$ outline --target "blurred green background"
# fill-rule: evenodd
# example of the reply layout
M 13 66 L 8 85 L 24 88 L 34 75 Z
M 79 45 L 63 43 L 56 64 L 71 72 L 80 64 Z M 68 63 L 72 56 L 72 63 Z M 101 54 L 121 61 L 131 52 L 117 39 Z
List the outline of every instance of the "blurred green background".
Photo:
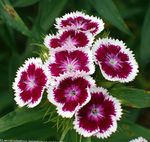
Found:
M 111 37 L 117 38 L 124 41 L 127 45 L 135 54 L 136 59 L 140 65 L 138 77 L 130 84 L 125 84 L 126 87 L 130 86 L 130 89 L 126 88 L 114 88 L 112 91 L 116 96 L 124 102 L 124 112 L 123 119 L 119 122 L 118 131 L 109 138 L 103 141 L 112 142 L 128 141 L 131 139 L 140 136 L 142 136 L 150 140 L 150 95 L 150 71 L 150 0 L 95 0 L 0 0 L 0 139 L 23 139 L 46 140 L 59 140 L 62 132 L 52 125 L 56 125 L 56 121 L 49 121 L 47 122 L 49 115 L 46 111 L 49 106 L 46 104 L 43 108 L 41 105 L 31 110 L 23 108 L 24 109 L 18 109 L 15 103 L 13 94 L 12 85 L 17 70 L 27 57 L 38 55 L 34 52 L 39 52 L 39 47 L 34 44 L 43 44 L 43 38 L 46 33 L 56 33 L 54 26 L 54 21 L 56 17 L 60 17 L 66 13 L 78 10 L 82 11 L 88 14 L 100 17 L 105 21 L 105 29 L 102 34 L 109 33 Z M 72 142 L 79 141 L 79 136 L 72 129 L 66 136 L 64 141 Z M 99 141 L 98 139 L 92 137 L 91 141 L 94 142 Z M 91 140 L 82 138 L 82 141 L 89 141 Z M 106 82 L 106 87 L 110 85 Z M 46 117 L 44 119 L 43 117 L 45 113 Z M 132 89 L 134 88 L 140 88 L 138 89 Z

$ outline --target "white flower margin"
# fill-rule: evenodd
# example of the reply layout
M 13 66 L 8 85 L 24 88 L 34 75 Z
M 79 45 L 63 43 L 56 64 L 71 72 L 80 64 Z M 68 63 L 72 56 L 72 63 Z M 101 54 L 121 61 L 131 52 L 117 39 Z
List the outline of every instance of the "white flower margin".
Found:
M 74 128 L 78 134 L 79 133 L 81 135 L 85 136 L 83 137 L 88 137 L 95 136 L 99 138 L 106 138 L 108 137 L 117 130 L 117 119 L 118 121 L 121 117 L 122 113 L 121 105 L 119 101 L 113 97 L 109 95 L 107 90 L 101 87 L 94 87 L 90 88 L 90 94 L 93 93 L 102 93 L 106 98 L 104 99 L 107 99 L 113 102 L 115 109 L 116 113 L 115 117 L 114 115 L 110 118 L 112 118 L 112 122 L 113 124 L 103 133 L 98 132 L 101 130 L 99 129 L 97 129 L 91 132 L 88 131 L 79 126 L 79 120 L 80 118 L 78 116 L 78 110 L 75 114 L 75 119 L 73 123 L 74 127 Z
M 43 93 L 46 87 L 49 86 L 48 82 L 48 78 L 45 86 L 45 88 L 44 86 L 41 92 L 41 96 L 36 102 L 32 103 L 31 100 L 30 100 L 26 102 L 23 101 L 20 96 L 21 92 L 22 92 L 18 86 L 18 84 L 21 78 L 22 72 L 27 71 L 28 68 L 30 64 L 34 64 L 36 68 L 41 68 L 46 77 L 48 76 L 48 72 L 45 68 L 40 58 L 28 58 L 25 62 L 18 70 L 16 74 L 16 77 L 14 82 L 13 83 L 13 87 L 15 94 L 14 93 L 15 97 L 14 99 L 19 107 L 23 107 L 23 106 L 27 105 L 27 107 L 32 108 L 36 106 L 41 102 L 42 96 Z
M 118 81 L 122 83 L 130 82 L 134 80 L 137 75 L 138 71 L 139 73 L 138 69 L 138 65 L 136 61 L 133 53 L 127 48 L 126 47 L 125 43 L 122 43 L 124 42 L 117 39 L 116 40 L 111 38 L 105 38 L 103 39 L 98 39 L 95 43 L 92 48 L 93 56 L 94 59 L 96 64 L 98 64 L 101 70 L 101 72 L 105 79 L 109 80 L 110 81 Z M 129 77 L 125 78 L 113 77 L 105 73 L 106 72 L 102 69 L 101 64 L 102 63 L 99 63 L 95 56 L 96 55 L 96 51 L 100 48 L 102 47 L 99 45 L 103 45 L 101 44 L 108 45 L 108 44 L 115 45 L 121 47 L 120 53 L 121 52 L 126 53 L 129 58 L 129 63 L 132 67 L 132 71 L 131 72 L 128 76 Z
M 131 142 L 148 142 L 148 140 L 146 140 L 146 139 L 142 137 L 137 137 L 139 138 L 136 138 L 132 140 L 128 141 Z
M 49 74 L 49 77 L 50 75 L 52 79 L 53 78 L 57 80 L 57 78 L 60 78 L 58 77 L 54 77 L 52 74 L 51 70 L 49 68 L 49 64 L 50 65 L 54 63 L 56 63 L 55 57 L 55 53 L 56 55 L 57 53 L 62 51 L 66 51 L 70 52 L 79 51 L 86 55 L 88 59 L 88 63 L 87 66 L 89 70 L 88 72 L 85 72 L 85 74 L 90 75 L 94 73 L 95 71 L 95 67 L 93 57 L 91 50 L 76 49 L 74 49 L 70 51 L 69 49 L 69 51 L 67 50 L 61 49 L 54 52 L 51 52 L 49 59 L 45 62 L 45 67 L 49 69 L 46 70 L 48 70 Z M 73 72 L 64 72 L 64 74 L 67 73 L 65 74 L 71 73 Z M 62 75 L 61 73 L 60 75 Z
M 72 111 L 63 111 L 63 109 L 62 109 L 64 105 L 64 104 L 59 103 L 55 101 L 55 97 L 54 97 L 55 95 L 53 91 L 56 88 L 57 89 L 60 83 L 61 82 L 68 78 L 76 79 L 80 77 L 84 78 L 83 79 L 88 81 L 91 86 L 95 86 L 95 80 L 93 80 L 93 78 L 89 76 L 87 76 L 85 72 L 78 72 L 78 71 L 74 73 L 67 73 L 66 75 L 66 73 L 60 76 L 55 83 L 56 84 L 52 86 L 52 85 L 49 87 L 47 91 L 48 95 L 48 100 L 57 107 L 58 108 L 56 108 L 59 115 L 66 118 L 70 118 L 73 117 L 74 113 L 79 109 L 89 102 L 91 98 L 90 92 L 88 87 L 86 88 L 88 95 L 87 99 L 85 101 L 81 106 L 77 106 L 74 111 L 70 112 Z
M 56 33 L 56 35 L 50 34 L 45 36 L 44 41 L 44 45 L 51 51 L 55 51 L 63 49 L 61 48 L 68 50 L 73 50 L 74 48 L 78 49 L 82 48 L 80 49 L 85 49 L 85 50 L 90 48 L 92 45 L 94 38 L 94 36 L 90 33 L 85 33 L 81 31 L 72 30 L 75 31 L 77 34 L 79 32 L 84 34 L 86 37 L 88 41 L 87 45 L 86 45 L 83 47 L 77 47 L 67 42 L 67 44 L 62 45 L 64 46 L 53 48 L 50 46 L 50 42 L 53 38 L 57 38 L 60 39 L 60 38 L 64 32 L 69 32 L 69 30 L 61 31 L 63 30 L 59 31 L 60 32 Z
M 72 29 L 74 30 L 78 30 L 78 26 L 72 26 L 62 27 L 62 23 L 61 25 L 62 20 L 67 20 L 69 18 L 83 17 L 84 19 L 89 20 L 92 22 L 93 22 L 97 23 L 98 27 L 98 29 L 94 35 L 96 35 L 101 32 L 104 28 L 104 24 L 103 20 L 99 18 L 94 16 L 90 16 L 82 12 L 78 11 L 74 12 L 73 12 L 66 14 L 60 18 L 56 18 L 56 23 L 55 27 L 59 30 L 63 30 L 63 31 Z M 89 33 L 91 31 L 84 31 Z

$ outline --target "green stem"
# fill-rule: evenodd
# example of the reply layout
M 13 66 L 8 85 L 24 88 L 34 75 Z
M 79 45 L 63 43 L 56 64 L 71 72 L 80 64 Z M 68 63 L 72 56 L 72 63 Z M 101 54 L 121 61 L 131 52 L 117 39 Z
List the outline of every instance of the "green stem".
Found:
M 87 137 L 87 142 L 91 142 L 91 137 L 89 137 L 88 139 Z
M 63 132 L 60 139 L 60 142 L 64 142 L 63 141 L 69 129 L 67 126 L 66 128 Z
M 80 135 L 80 137 L 79 142 L 82 142 L 82 135 Z

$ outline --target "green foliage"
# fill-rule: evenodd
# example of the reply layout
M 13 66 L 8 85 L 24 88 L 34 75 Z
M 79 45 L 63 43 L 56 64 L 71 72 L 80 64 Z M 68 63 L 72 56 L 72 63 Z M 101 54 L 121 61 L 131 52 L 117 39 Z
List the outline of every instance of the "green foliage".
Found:
M 139 89 L 132 88 L 126 87 L 115 87 L 111 89 L 110 92 L 112 95 L 120 99 L 122 104 L 126 105 L 130 107 L 137 108 L 141 108 L 150 107 L 150 91 L 147 91 Z
M 30 34 L 31 34 L 29 30 L 20 17 L 11 5 L 6 1 L 4 2 L 0 1 L 0 11 L 2 18 L 6 24 L 7 24 L 20 32 L 25 35 L 30 36 Z
M 104 0 L 106 1 L 102 0 L 89 0 L 90 2 L 100 15 L 101 16 L 115 26 L 122 31 L 128 34 L 132 34 L 131 33 L 124 21 L 119 13 L 119 12 L 116 7 L 112 0 Z
M 141 126 L 141 125 L 150 121 L 143 117 L 143 122 L 137 123 L 138 117 L 142 117 L 141 112 L 150 107 L 150 92 L 145 90 L 150 90 L 150 79 L 149 75 L 150 67 L 150 39 L 149 41 L 150 33 L 150 6 L 148 0 L 140 1 L 128 0 L 124 1 L 118 0 L 82 0 L 84 1 L 76 0 L 0 0 L 0 66 L 1 64 L 0 71 L 0 139 L 21 139 L 44 140 L 63 140 L 66 142 L 78 142 L 80 141 L 85 142 L 89 141 L 94 142 L 102 141 L 103 142 L 111 142 L 128 141 L 133 138 L 140 136 L 142 136 L 149 139 L 150 131 L 143 126 L 150 127 L 145 125 Z M 12 91 L 12 83 L 14 80 L 15 74 L 18 68 L 28 56 L 40 56 L 43 60 L 47 59 L 47 51 L 42 44 L 44 35 L 50 31 L 51 32 L 55 33 L 53 26 L 55 18 L 61 16 L 67 12 L 75 11 L 76 10 L 82 10 L 89 14 L 98 16 L 104 19 L 106 29 L 102 34 L 104 37 L 109 35 L 115 38 L 123 39 L 129 48 L 133 49 L 136 54 L 136 59 L 139 61 L 142 72 L 132 84 L 129 84 L 130 87 L 110 82 L 104 82 L 104 78 L 102 77 L 100 72 L 96 72 L 96 78 L 98 85 L 108 88 L 111 94 L 119 99 L 123 103 L 124 113 L 123 117 L 118 125 L 118 131 L 109 138 L 105 140 L 99 140 L 95 138 L 88 139 L 80 137 L 72 128 L 72 120 L 63 119 L 57 116 L 55 108 L 51 107 L 51 104 L 41 105 L 33 109 L 25 108 L 17 108 L 13 99 L 14 95 Z M 127 110 L 130 117 L 125 114 Z M 45 104 L 43 99 L 41 104 Z M 132 109 L 136 110 L 134 113 Z M 149 118 L 149 114 L 146 115 Z M 141 89 L 134 89 L 139 88 Z
M 141 53 L 140 51 L 141 55 L 140 53 L 141 57 L 141 61 L 142 67 L 148 65 L 146 64 L 150 63 L 150 45 L 149 47 L 150 43 L 150 25 L 149 27 L 150 23 L 150 5 L 149 3 L 148 9 L 146 15 L 144 19 L 144 22 L 142 27 L 141 38 L 141 49 L 140 47 Z

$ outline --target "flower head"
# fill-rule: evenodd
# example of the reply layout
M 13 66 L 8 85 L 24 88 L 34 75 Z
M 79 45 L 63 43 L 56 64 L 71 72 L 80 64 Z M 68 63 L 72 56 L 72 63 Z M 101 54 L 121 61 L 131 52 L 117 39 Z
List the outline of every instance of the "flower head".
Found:
M 89 74 L 93 74 L 95 69 L 94 66 L 92 58 L 92 52 L 90 50 L 86 51 L 80 50 L 75 50 L 71 51 L 65 50 L 60 50 L 62 51 L 58 51 L 50 57 L 46 64 L 47 64 L 48 67 L 50 72 L 50 75 L 56 77 L 60 76 L 62 74 L 66 73 L 70 73 L 78 71 L 84 71 Z
M 138 138 L 128 141 L 130 142 L 149 142 L 147 140 L 142 137 L 138 137 Z
M 59 32 L 56 36 L 52 35 L 47 35 L 44 40 L 44 42 L 45 46 L 49 48 L 50 49 L 64 48 L 68 50 L 76 48 L 83 48 L 88 47 L 88 49 L 91 45 L 93 41 L 93 37 L 90 33 L 86 33 L 78 31 L 72 30 L 66 30 L 68 31 Z
M 21 107 L 25 106 L 26 105 L 31 108 L 34 107 L 39 104 L 42 98 L 43 93 L 45 88 L 47 84 L 47 76 L 43 67 L 42 62 L 39 58 L 31 58 L 27 60 L 26 60 L 24 65 L 21 67 L 19 69 L 16 76 L 15 81 L 13 84 L 13 88 L 15 92 L 15 100 L 17 104 Z
M 95 81 L 89 76 L 85 76 L 85 74 L 81 72 L 77 73 L 76 71 L 76 73 L 68 74 L 61 75 L 59 79 L 57 80 L 56 85 L 49 87 L 48 92 L 48 98 L 50 102 L 57 106 L 58 113 L 63 117 L 72 117 L 77 109 L 78 109 L 84 105 L 90 100 L 90 96 L 89 89 L 90 87 L 95 85 Z
M 75 115 L 74 128 L 78 133 L 86 137 L 95 136 L 96 136 L 99 138 L 105 138 L 109 136 L 114 132 L 116 131 L 117 127 L 117 120 L 119 120 L 121 116 L 122 112 L 121 111 L 121 106 L 118 100 L 108 95 L 107 90 L 99 87 L 100 88 L 94 88 L 90 89 L 91 97 L 91 99 L 87 104 L 77 111 Z
M 85 32 L 92 33 L 94 35 L 95 35 L 101 32 L 104 28 L 104 24 L 102 20 L 96 17 L 91 16 L 87 15 L 82 12 L 76 11 L 78 12 L 73 12 L 65 15 L 61 18 L 57 18 L 56 21 L 56 28 L 60 30 L 71 30 L 69 29 L 73 30 Z
M 138 66 L 136 61 L 135 60 L 134 56 L 130 50 L 126 48 L 126 47 L 122 41 L 111 39 L 105 38 L 107 39 L 101 39 L 97 40 L 93 47 L 93 52 L 95 60 L 95 61 L 99 66 L 104 77 L 109 80 L 112 81 L 128 82 L 133 80 L 137 74 L 138 72 Z

